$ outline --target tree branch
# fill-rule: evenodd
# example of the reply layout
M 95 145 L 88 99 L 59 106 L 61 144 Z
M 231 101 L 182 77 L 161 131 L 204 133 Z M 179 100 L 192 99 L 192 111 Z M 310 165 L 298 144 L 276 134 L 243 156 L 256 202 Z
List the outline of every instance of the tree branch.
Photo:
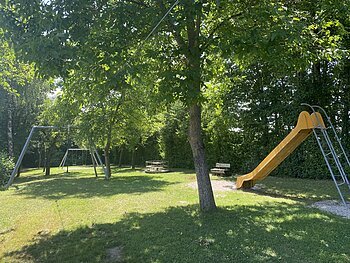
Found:
M 178 45 L 183 51 L 187 53 L 186 41 L 182 38 L 180 33 L 179 31 L 174 24 L 172 17 L 169 14 L 166 19 L 167 24 L 174 35 L 176 41 Z M 158 3 L 163 13 L 166 13 L 167 11 L 167 10 L 163 2 L 163 0 L 158 0 Z
M 236 18 L 242 15 L 244 13 L 242 12 L 238 12 L 240 13 L 233 14 L 228 17 L 215 26 L 212 30 L 207 38 L 207 42 L 203 44 L 203 46 L 201 48 L 202 51 L 206 49 L 212 41 L 213 39 L 214 34 L 222 27 L 225 23 L 234 18 Z
M 128 0 L 126 1 L 140 6 L 142 6 L 148 8 L 151 6 L 147 4 L 146 5 L 145 1 L 130 0 Z

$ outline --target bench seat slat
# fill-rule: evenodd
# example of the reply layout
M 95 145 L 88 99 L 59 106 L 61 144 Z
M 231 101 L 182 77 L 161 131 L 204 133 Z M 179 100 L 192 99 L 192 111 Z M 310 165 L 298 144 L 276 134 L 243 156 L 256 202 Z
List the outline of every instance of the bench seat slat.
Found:
M 230 168 L 230 164 L 228 163 L 216 163 L 216 168 Z
M 230 164 L 228 163 L 216 163 L 216 167 L 211 169 L 210 171 L 214 176 L 215 174 L 222 175 L 228 175 L 230 172 Z

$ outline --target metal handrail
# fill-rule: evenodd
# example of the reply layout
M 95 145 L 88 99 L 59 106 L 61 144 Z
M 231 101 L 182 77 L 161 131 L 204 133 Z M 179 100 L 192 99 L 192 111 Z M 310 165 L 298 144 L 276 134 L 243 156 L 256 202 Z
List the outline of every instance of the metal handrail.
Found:
M 350 168 L 350 160 L 342 144 L 341 143 L 341 139 L 339 138 L 337 133 L 330 119 L 330 118 L 326 112 L 322 107 L 315 105 L 313 105 L 313 107 L 318 108 L 321 110 L 322 110 L 323 114 L 325 115 L 327 120 L 331 127 L 335 137 L 343 153 L 348 165 L 349 165 Z
M 337 168 L 344 183 L 348 186 L 350 191 L 350 186 L 349 181 L 343 167 L 335 150 L 327 132 L 327 127 L 321 125 L 321 122 L 315 109 L 315 108 L 320 109 L 326 118 L 328 123 L 335 135 L 335 137 L 346 159 L 348 165 L 350 166 L 350 162 L 337 134 L 335 129 L 329 117 L 323 108 L 319 106 L 315 105 L 311 105 L 306 103 L 302 103 L 301 105 L 310 107 L 315 115 L 317 121 L 317 125 L 313 123 L 315 127 L 318 126 L 323 136 L 335 162 Z M 346 205 L 346 202 L 344 198 L 341 190 L 339 187 L 338 181 L 335 177 L 332 167 L 329 162 L 326 154 L 323 148 L 323 146 L 317 133 L 316 129 L 312 129 L 314 134 L 327 166 L 333 180 L 335 184 L 340 197 L 344 205 Z

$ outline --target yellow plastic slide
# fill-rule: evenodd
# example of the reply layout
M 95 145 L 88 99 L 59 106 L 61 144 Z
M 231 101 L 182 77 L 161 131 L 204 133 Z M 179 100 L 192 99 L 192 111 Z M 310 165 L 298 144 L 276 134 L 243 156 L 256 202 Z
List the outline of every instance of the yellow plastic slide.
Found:
M 236 185 L 237 189 L 242 188 L 250 188 L 254 186 L 257 181 L 262 180 L 266 177 L 287 157 L 311 134 L 314 128 L 324 128 L 325 126 L 322 117 L 318 112 L 310 114 L 305 111 L 300 113 L 296 127 L 292 130 L 278 146 L 274 148 L 266 158 L 251 172 L 245 175 L 240 176 L 237 178 Z

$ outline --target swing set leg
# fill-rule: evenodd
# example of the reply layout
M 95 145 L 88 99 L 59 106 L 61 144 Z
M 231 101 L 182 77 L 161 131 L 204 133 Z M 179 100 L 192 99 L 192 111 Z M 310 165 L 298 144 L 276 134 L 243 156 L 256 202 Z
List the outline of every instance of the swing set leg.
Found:
M 92 151 L 90 149 L 90 153 L 92 161 L 92 162 L 94 169 L 95 177 L 98 177 L 98 173 L 97 172 L 95 159 Z

